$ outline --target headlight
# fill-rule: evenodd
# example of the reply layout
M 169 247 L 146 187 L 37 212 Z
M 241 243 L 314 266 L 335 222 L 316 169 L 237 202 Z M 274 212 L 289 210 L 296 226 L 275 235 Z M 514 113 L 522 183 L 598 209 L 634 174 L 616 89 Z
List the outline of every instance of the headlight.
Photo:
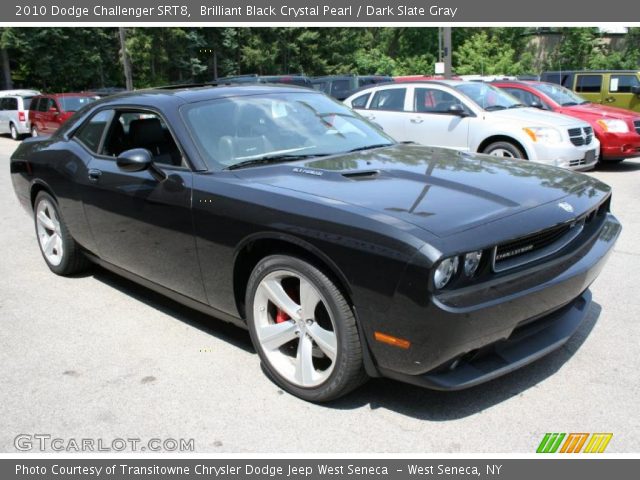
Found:
M 472 277 L 476 271 L 480 263 L 482 255 L 482 251 L 476 251 L 468 253 L 464 256 L 464 272 L 467 277 Z
M 625 133 L 629 132 L 629 128 L 625 121 L 617 119 L 600 119 L 596 121 L 602 128 L 605 132 L 618 133 Z
M 553 144 L 557 144 L 562 142 L 562 136 L 558 130 L 554 128 L 548 127 L 528 127 L 523 129 L 532 140 L 532 141 L 537 142 Z
M 434 276 L 434 284 L 437 289 L 443 288 L 451 279 L 458 269 L 458 265 L 459 261 L 457 256 L 455 257 L 448 258 L 442 261 L 435 271 Z

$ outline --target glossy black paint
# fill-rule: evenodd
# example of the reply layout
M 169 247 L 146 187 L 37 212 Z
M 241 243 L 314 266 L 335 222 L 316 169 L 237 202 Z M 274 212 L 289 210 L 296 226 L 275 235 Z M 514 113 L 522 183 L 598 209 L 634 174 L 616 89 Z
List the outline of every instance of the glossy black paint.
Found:
M 300 91 L 291 87 L 237 86 L 169 91 L 145 91 L 109 97 L 76 114 L 54 137 L 24 141 L 11 158 L 12 184 L 22 204 L 30 212 L 35 192 L 42 187 L 54 195 L 72 235 L 95 261 L 182 302 L 238 324 L 243 324 L 245 280 L 260 255 L 279 252 L 301 255 L 323 268 L 341 287 L 353 303 L 370 360 L 369 373 L 395 377 L 422 376 L 468 352 L 509 338 L 523 323 L 549 315 L 579 300 L 601 269 L 622 227 L 607 210 L 577 243 L 540 262 L 498 274 L 460 288 L 437 291 L 432 286 L 432 269 L 441 259 L 479 249 L 489 251 L 494 245 L 575 219 L 608 200 L 611 188 L 588 176 L 538 164 L 410 145 L 400 145 L 316 159 L 227 171 L 209 171 L 200 156 L 180 115 L 181 105 L 227 96 Z M 72 137 L 76 128 L 96 110 L 121 106 L 148 109 L 162 116 L 178 142 L 186 167 L 159 166 L 167 179 L 159 179 L 149 168 L 130 173 L 118 167 L 115 160 L 94 155 Z M 413 346 L 405 351 L 372 340 L 375 330 L 411 340 Z M 557 206 L 560 201 L 569 202 L 575 210 L 571 214 Z

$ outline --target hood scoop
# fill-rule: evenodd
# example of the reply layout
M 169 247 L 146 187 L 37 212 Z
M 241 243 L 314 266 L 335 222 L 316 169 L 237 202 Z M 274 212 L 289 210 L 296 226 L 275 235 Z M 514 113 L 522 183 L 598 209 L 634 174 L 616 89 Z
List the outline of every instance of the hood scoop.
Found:
M 364 180 L 369 180 L 377 178 L 380 174 L 379 170 L 368 170 L 366 171 L 359 171 L 343 173 L 342 176 L 348 179 L 359 181 Z

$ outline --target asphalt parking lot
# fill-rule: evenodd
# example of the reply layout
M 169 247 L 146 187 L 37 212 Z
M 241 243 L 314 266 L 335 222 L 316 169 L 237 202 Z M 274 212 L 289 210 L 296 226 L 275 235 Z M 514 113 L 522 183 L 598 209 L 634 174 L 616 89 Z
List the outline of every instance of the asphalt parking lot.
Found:
M 506 452 L 533 453 L 546 432 L 613 432 L 607 452 L 640 452 L 640 353 L 640 214 L 640 159 L 603 167 L 590 174 L 614 186 L 612 209 L 623 223 L 623 232 L 604 271 L 592 287 L 594 301 L 589 317 L 574 337 L 562 349 L 506 377 L 466 391 L 450 393 L 433 392 L 383 379 L 373 380 L 351 395 L 329 405 L 311 405 L 282 392 L 262 373 L 247 332 L 188 309 L 99 268 L 75 279 L 52 275 L 39 254 L 32 222 L 15 199 L 9 176 L 8 160 L 17 143 L 1 136 L 0 149 L 0 273 L 0 452 L 15 452 L 14 437 L 19 434 L 47 434 L 64 439 L 165 438 L 192 438 L 197 452 L 412 452 Z

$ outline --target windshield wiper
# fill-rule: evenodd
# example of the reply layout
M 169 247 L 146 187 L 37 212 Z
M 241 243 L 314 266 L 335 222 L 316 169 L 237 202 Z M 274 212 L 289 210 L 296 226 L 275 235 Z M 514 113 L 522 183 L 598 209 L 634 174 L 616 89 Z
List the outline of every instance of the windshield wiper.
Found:
M 386 143 L 382 144 L 375 144 L 359 147 L 349 150 L 344 153 L 349 153 L 354 152 L 368 150 L 379 148 L 386 147 L 394 145 L 393 143 Z
M 573 101 L 569 101 L 571 102 L 566 102 L 561 104 L 561 106 L 565 107 L 568 106 L 573 106 L 578 105 L 578 103 Z
M 320 157 L 328 155 L 329 154 L 280 154 L 276 155 L 268 155 L 257 158 L 245 160 L 227 167 L 226 170 L 233 170 L 252 166 L 278 163 L 282 163 L 304 159 Z
M 488 111 L 503 110 L 507 108 L 501 105 L 493 105 L 491 106 L 485 107 L 485 110 Z
M 518 108 L 522 108 L 528 106 L 522 103 L 517 103 L 508 107 L 509 109 Z

